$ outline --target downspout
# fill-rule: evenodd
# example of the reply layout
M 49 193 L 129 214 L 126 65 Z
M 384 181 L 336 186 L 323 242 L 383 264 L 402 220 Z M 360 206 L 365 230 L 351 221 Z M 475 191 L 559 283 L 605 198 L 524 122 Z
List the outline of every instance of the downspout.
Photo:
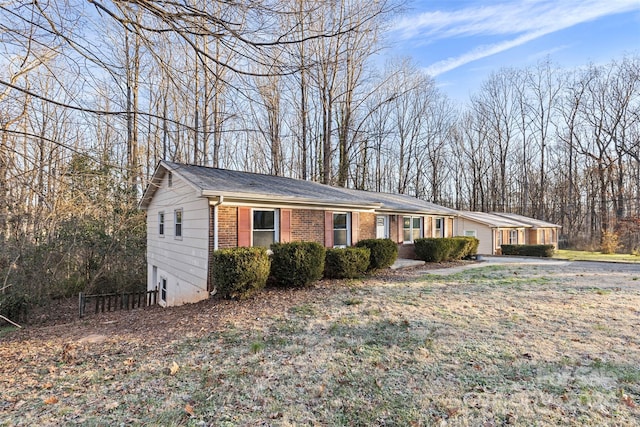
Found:
M 224 196 L 220 195 L 217 202 L 213 204 L 214 214 L 214 245 L 213 249 L 218 250 L 219 235 L 218 230 L 219 232 L 218 221 L 218 206 L 222 204 L 224 200 Z

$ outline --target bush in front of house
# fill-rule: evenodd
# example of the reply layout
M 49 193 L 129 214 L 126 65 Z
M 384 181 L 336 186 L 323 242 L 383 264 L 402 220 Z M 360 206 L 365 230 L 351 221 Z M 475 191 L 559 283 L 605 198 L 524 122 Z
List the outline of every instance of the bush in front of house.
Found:
M 348 247 L 344 248 L 327 249 L 326 252 L 324 276 L 328 278 L 339 279 L 362 277 L 366 272 L 370 264 L 370 258 L 371 252 L 369 248 L 363 247 Z
M 322 278 L 325 266 L 325 248 L 317 242 L 292 242 L 288 243 L 276 243 L 271 246 L 272 253 L 271 266 L 271 275 L 275 284 L 290 287 L 299 287 L 306 286 Z
M 396 261 L 398 254 L 398 246 L 393 240 L 386 238 L 388 239 L 365 239 L 357 242 L 355 247 L 368 248 L 370 251 L 370 259 L 368 269 L 369 271 L 387 268 L 391 266 Z
M 415 239 L 414 244 L 416 257 L 427 262 L 440 262 L 458 260 L 471 257 L 477 254 L 479 240 L 473 237 L 458 236 L 450 238 L 427 238 Z
M 479 244 L 479 240 L 476 237 L 458 236 L 453 238 L 457 243 L 454 253 L 451 254 L 454 259 L 468 259 L 477 255 L 477 252 Z
M 417 258 L 426 262 L 441 262 L 449 260 L 450 255 L 452 252 L 453 248 L 456 243 L 451 239 L 447 238 L 419 238 L 414 240 L 415 253 Z
M 525 256 L 542 257 L 552 257 L 555 251 L 554 245 L 510 245 L 505 244 L 501 245 L 501 255 Z
M 248 248 L 240 247 L 238 248 L 223 249 L 213 252 L 213 257 L 212 280 L 217 290 L 217 292 L 222 298 L 233 299 L 244 299 L 254 294 L 264 288 L 269 275 L 270 267 L 270 261 L 266 249 L 255 247 Z

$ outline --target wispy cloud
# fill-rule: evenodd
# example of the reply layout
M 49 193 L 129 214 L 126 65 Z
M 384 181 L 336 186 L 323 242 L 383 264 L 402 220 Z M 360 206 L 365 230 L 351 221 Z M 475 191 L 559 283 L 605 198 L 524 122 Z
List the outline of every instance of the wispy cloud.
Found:
M 436 62 L 427 68 L 427 72 L 434 76 L 446 72 L 473 61 L 522 45 L 538 38 L 573 26 L 609 15 L 637 10 L 640 11 L 640 0 L 534 0 L 508 1 L 483 7 L 480 0 L 478 5 L 451 11 L 432 11 L 399 20 L 395 24 L 393 30 L 404 40 L 437 40 L 453 38 L 491 36 L 506 37 L 502 41 L 491 44 L 480 45 L 460 55 Z

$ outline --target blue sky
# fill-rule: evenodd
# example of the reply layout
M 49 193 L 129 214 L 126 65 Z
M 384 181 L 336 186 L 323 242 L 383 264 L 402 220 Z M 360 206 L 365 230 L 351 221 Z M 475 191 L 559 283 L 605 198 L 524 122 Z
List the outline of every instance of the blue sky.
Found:
M 602 63 L 621 58 L 625 53 L 640 53 L 640 0 L 409 0 L 407 13 L 395 21 L 389 34 L 394 55 L 410 56 L 434 78 L 444 92 L 457 101 L 466 101 L 471 93 L 475 92 L 490 73 L 504 67 L 527 67 L 547 58 L 563 68 L 579 67 L 591 63 Z

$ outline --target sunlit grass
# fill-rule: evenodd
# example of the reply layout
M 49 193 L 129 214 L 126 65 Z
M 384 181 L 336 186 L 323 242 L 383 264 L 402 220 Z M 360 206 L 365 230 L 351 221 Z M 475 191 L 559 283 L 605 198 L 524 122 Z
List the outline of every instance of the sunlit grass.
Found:
M 619 262 L 625 262 L 640 263 L 640 256 L 629 254 L 604 254 L 600 252 L 579 251 L 573 250 L 557 250 L 552 258 L 561 259 L 565 259 L 573 261 L 596 261 Z

